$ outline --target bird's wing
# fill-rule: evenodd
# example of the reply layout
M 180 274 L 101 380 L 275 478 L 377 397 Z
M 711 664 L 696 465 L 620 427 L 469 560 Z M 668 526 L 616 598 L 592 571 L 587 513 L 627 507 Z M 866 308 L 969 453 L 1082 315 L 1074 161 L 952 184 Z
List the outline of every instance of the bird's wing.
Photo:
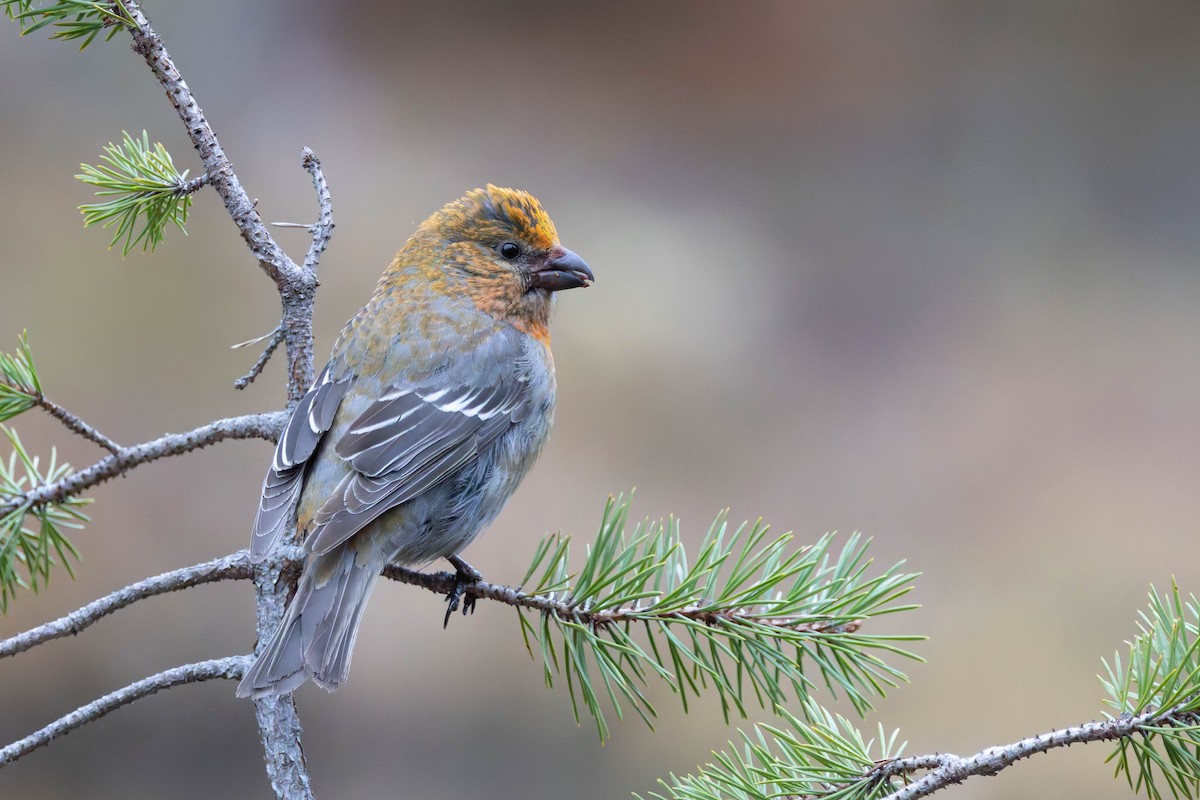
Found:
M 445 479 L 488 447 L 495 439 L 525 416 L 530 404 L 530 384 L 527 373 L 514 369 L 511 360 L 504 369 L 492 370 L 483 375 L 443 376 L 420 385 L 393 385 L 363 411 L 336 443 L 336 452 L 353 468 L 313 517 L 315 526 L 306 543 L 310 552 L 321 554 L 331 550 L 388 510 L 410 500 Z
M 293 412 L 278 442 L 272 464 L 264 480 L 260 503 L 253 528 L 250 554 L 254 560 L 261 560 L 274 545 L 287 526 L 289 514 L 300 493 L 306 463 L 312 455 L 325 432 L 331 427 L 337 410 L 350 384 L 349 375 L 335 380 L 326 367 Z

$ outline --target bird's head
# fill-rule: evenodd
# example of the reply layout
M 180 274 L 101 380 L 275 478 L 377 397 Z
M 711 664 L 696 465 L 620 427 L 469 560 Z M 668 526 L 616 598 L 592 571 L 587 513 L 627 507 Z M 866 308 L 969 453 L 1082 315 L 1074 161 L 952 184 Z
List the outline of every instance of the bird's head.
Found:
M 523 191 L 490 186 L 474 190 L 448 204 L 423 223 L 410 245 L 427 253 L 434 248 L 441 254 L 429 268 L 441 270 L 449 288 L 467 292 L 479 309 L 544 339 L 554 292 L 590 285 L 595 278 L 584 260 L 560 244 L 554 224 L 536 198 Z

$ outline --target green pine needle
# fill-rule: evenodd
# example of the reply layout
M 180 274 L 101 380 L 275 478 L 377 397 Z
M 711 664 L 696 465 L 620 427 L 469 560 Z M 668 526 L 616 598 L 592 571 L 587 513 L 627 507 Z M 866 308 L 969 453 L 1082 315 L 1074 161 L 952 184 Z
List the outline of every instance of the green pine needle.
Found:
M 679 696 L 686 712 L 690 698 L 715 690 L 727 721 L 732 711 L 744 717 L 750 702 L 779 712 L 791 696 L 805 704 L 820 684 L 835 696 L 843 693 L 860 713 L 871 708 L 870 699 L 907 678 L 883 657 L 918 658 L 899 645 L 922 637 L 858 633 L 860 627 L 874 617 L 915 607 L 896 602 L 910 590 L 914 574 L 900 572 L 900 564 L 876 577 L 868 577 L 867 541 L 853 534 L 837 552 L 829 534 L 810 547 L 794 548 L 792 535 L 773 536 L 761 521 L 731 529 L 723 512 L 714 522 L 691 565 L 680 539 L 677 520 L 638 523 L 627 535 L 628 502 L 610 497 L 596 539 L 588 546 L 584 562 L 576 574 L 569 573 L 570 538 L 559 534 L 547 537 L 539 546 L 523 583 L 527 593 L 552 597 L 558 605 L 535 622 L 527 609 L 518 613 L 528 652 L 542 662 L 546 685 L 564 675 L 576 720 L 581 702 L 594 719 L 602 740 L 610 733 L 601 702 L 604 696 L 620 720 L 627 706 L 647 723 L 658 714 L 645 691 L 653 676 Z
M 740 730 L 741 745 L 730 742 L 728 750 L 713 753 L 714 759 L 692 775 L 675 776 L 660 782 L 667 794 L 651 793 L 646 797 L 658 800 L 776 800 L 780 798 L 822 798 L 826 800 L 869 800 L 885 796 L 898 788 L 893 782 L 874 779 L 871 773 L 878 763 L 898 758 L 908 742 L 897 742 L 898 732 L 886 735 L 881 726 L 875 738 L 868 740 L 845 717 L 833 714 L 810 701 L 803 704 L 804 720 L 783 712 L 787 727 L 758 725 L 749 733 Z
M 69 498 L 62 502 L 33 506 L 27 503 L 17 505 L 0 518 L 0 613 L 6 613 L 9 603 L 21 588 L 36 592 L 49 581 L 52 567 L 61 566 L 74 578 L 72 562 L 80 560 L 79 552 L 63 533 L 64 528 L 80 528 L 89 518 L 79 509 L 92 501 L 86 498 Z M 15 431 L 0 424 L 0 431 L 9 441 L 12 451 L 7 461 L 0 459 L 0 507 L 5 506 L 14 498 L 37 486 L 60 480 L 71 472 L 69 464 L 58 464 L 56 451 L 52 451 L 48 465 L 42 469 L 38 458 L 29 455 Z
M 1138 634 L 1128 645 L 1129 652 L 1126 661 L 1117 652 L 1111 663 L 1106 660 L 1100 681 L 1108 696 L 1105 700 L 1116 716 L 1137 716 L 1148 712 L 1171 711 L 1169 724 L 1140 728 L 1140 735 L 1120 739 L 1108 760 L 1116 762 L 1116 777 L 1123 775 L 1134 792 L 1143 791 L 1153 800 L 1166 796 L 1189 798 L 1200 797 L 1200 629 L 1200 608 L 1193 594 L 1185 601 L 1173 581 L 1170 595 L 1161 596 L 1151 587 L 1149 609 L 1139 613 Z
M 166 226 L 173 224 L 186 234 L 185 225 L 192 200 L 191 192 L 198 188 L 195 181 L 189 183 L 186 172 L 177 173 L 170 155 L 160 142 L 151 145 L 145 130 L 137 140 L 124 131 L 122 145 L 107 144 L 98 167 L 81 163 L 82 174 L 75 176 L 83 182 L 98 187 L 97 196 L 113 198 L 100 203 L 80 205 L 86 227 L 101 222 L 105 228 L 115 228 L 110 249 L 123 239 L 122 251 L 125 256 L 140 243 L 143 250 L 153 250 L 163 239 Z
M 12 354 L 0 352 L 0 422 L 6 421 L 32 408 L 41 396 L 41 387 L 28 345 L 27 332 L 23 332 L 20 337 L 17 351 Z
M 119 32 L 135 26 L 136 22 L 120 0 L 110 0 L 106 2 L 94 2 L 90 0 L 57 0 L 47 5 L 35 5 L 35 0 L 0 0 L 8 17 L 17 21 L 21 28 L 21 36 L 49 26 L 54 28 L 50 38 L 66 40 L 81 40 L 80 49 L 84 49 L 104 32 L 106 41 L 111 39 Z

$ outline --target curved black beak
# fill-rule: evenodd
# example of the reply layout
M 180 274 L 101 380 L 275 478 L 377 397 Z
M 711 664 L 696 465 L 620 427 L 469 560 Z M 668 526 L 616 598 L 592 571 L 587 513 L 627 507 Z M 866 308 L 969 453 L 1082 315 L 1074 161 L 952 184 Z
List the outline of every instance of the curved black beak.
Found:
M 552 251 L 543 268 L 533 273 L 532 282 L 535 287 L 553 291 L 589 286 L 594 280 L 593 274 L 585 261 L 573 252 L 558 246 Z

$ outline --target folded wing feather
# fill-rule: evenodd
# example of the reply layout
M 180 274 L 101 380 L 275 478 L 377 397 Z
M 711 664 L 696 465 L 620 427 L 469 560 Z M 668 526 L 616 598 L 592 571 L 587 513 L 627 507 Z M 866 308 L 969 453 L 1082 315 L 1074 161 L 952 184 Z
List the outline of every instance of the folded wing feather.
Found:
M 323 435 L 331 426 L 337 410 L 350 384 L 348 376 L 335 381 L 326 368 L 293 412 L 278 442 L 272 465 L 264 479 L 262 494 L 253 529 L 251 544 L 251 555 L 254 560 L 262 560 L 275 544 L 288 524 L 290 511 L 299 495 L 306 463 L 314 452 Z
M 325 554 L 391 508 L 412 499 L 450 475 L 472 459 L 524 415 L 527 398 L 527 382 L 513 377 L 489 386 L 421 387 L 393 387 L 363 412 L 336 444 L 336 450 L 353 468 L 314 517 L 315 527 L 305 544 L 310 552 Z

